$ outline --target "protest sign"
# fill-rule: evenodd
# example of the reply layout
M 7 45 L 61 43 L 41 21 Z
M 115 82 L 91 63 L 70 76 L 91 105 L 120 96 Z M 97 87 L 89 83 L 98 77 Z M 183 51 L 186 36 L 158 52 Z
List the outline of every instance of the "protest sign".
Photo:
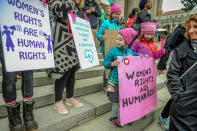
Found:
M 45 68 L 50 68 L 54 67 L 54 60 L 52 43 L 50 27 L 48 10 L 48 6 L 43 5 L 40 0 L 1 0 L 0 3 L 1 6 L 0 11 L 0 17 L 3 19 L 0 19 L 1 29 L 1 34 L 3 49 L 4 56 L 6 69 L 9 72 L 16 71 L 31 70 Z
M 120 113 L 120 119 L 121 125 L 123 125 L 137 120 L 148 114 L 150 112 L 157 106 L 157 96 L 156 79 L 156 75 L 154 58 L 146 58 L 144 57 L 142 58 L 134 56 L 128 56 L 119 64 L 118 68 L 119 88 Z M 118 57 L 118 60 L 121 61 L 123 57 Z
M 90 23 L 86 20 L 82 19 L 78 17 L 76 17 L 76 21 L 73 21 L 73 20 L 70 14 L 68 14 L 71 27 L 74 40 L 77 51 L 78 56 L 81 68 L 84 69 L 99 65 L 100 64 L 99 61 L 97 52 L 94 40 L 91 29 Z
M 115 46 L 115 43 L 118 31 L 116 30 L 107 30 L 106 29 L 105 34 L 107 37 L 107 39 L 105 41 L 105 57 L 106 55 L 111 48 Z M 105 69 L 105 74 L 107 79 L 108 78 L 110 70 L 109 69 Z

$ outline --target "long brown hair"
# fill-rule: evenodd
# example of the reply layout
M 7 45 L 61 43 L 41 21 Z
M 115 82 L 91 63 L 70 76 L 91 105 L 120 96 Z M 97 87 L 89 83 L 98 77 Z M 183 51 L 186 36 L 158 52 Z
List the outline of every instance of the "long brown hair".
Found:
M 186 21 L 185 24 L 186 32 L 185 33 L 185 37 L 188 39 L 190 39 L 189 28 L 190 30 L 190 23 L 191 21 L 195 21 L 197 24 L 197 14 L 194 14 L 189 17 L 189 20 Z
M 109 19 L 110 23 L 112 23 L 112 19 L 113 19 L 111 14 Z M 118 27 L 121 23 L 121 21 L 119 19 L 117 22 Z

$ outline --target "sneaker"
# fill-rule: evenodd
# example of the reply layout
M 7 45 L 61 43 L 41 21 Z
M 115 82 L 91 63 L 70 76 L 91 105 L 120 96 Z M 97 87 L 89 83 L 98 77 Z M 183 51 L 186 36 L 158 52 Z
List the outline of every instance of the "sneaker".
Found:
M 110 119 L 110 121 L 113 125 L 114 126 L 117 128 L 120 128 L 121 127 L 120 122 L 117 117 L 113 118 L 110 117 L 109 121 Z
M 166 130 L 169 130 L 169 123 L 167 118 L 162 118 L 161 114 L 158 119 L 159 119 L 159 122 L 162 128 Z
M 62 115 L 68 114 L 68 111 L 63 102 L 63 100 L 62 100 L 58 102 L 57 101 L 54 105 L 54 109 L 60 114 L 64 114 Z
M 83 103 L 81 103 L 77 100 L 75 98 L 72 98 L 68 99 L 64 102 L 68 105 L 72 105 L 76 107 L 82 107 L 83 105 Z

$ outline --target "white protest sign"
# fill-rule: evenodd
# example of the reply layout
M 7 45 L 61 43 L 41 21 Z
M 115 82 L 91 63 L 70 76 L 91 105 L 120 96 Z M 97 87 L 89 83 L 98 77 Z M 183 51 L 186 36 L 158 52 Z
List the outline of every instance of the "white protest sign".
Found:
M 0 13 L 0 17 L 3 19 L 0 19 L 1 29 L 1 35 L 3 47 L 4 56 L 6 69 L 8 72 L 17 71 L 30 70 L 46 68 L 50 68 L 54 67 L 54 60 L 52 42 L 50 27 L 48 7 L 43 5 L 40 0 L 0 0 L 0 6 L 1 4 Z
M 71 27 L 74 40 L 77 51 L 78 56 L 81 68 L 84 69 L 99 65 L 100 65 L 99 62 L 98 56 L 94 40 L 92 33 L 91 27 L 89 22 L 86 20 L 82 19 L 78 17 L 76 17 L 76 21 L 74 22 L 72 19 L 71 15 L 69 13 L 69 19 Z

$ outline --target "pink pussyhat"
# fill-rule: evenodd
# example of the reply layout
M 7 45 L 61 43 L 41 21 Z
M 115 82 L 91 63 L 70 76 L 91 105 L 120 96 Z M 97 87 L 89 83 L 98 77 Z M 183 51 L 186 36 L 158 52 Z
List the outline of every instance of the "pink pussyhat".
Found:
M 122 35 L 124 39 L 126 44 L 129 45 L 130 43 L 131 42 L 132 42 L 134 38 L 135 38 L 138 33 L 139 32 L 137 32 L 132 28 L 126 28 L 121 30 L 117 33 Z
M 122 11 L 121 6 L 117 4 L 113 3 L 111 3 L 111 7 L 110 14 L 111 15 L 114 13 L 118 12 L 121 13 Z
M 148 22 L 143 23 L 139 24 L 141 25 L 141 35 L 146 34 L 155 34 L 156 28 L 158 24 L 159 23 Z

